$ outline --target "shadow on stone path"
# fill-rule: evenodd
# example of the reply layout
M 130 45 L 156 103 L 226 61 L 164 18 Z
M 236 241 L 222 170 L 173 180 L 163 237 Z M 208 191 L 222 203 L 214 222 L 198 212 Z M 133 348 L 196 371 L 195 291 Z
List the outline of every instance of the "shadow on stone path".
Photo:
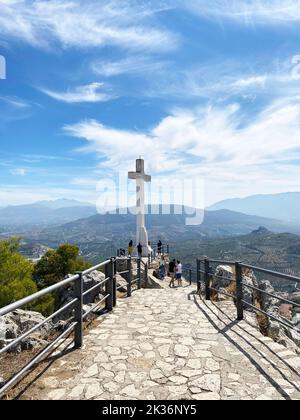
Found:
M 82 350 L 70 352 L 52 363 L 47 370 L 40 374 L 36 381 L 22 393 L 21 399 L 92 399 L 105 400 L 140 399 L 169 400 L 188 399 L 203 400 L 238 399 L 249 400 L 262 399 L 281 400 L 300 399 L 300 357 L 268 338 L 264 337 L 246 321 L 236 322 L 235 317 L 235 309 L 232 303 L 224 302 L 217 305 L 205 302 L 193 293 L 194 287 L 171 289 L 165 286 L 161 289 L 145 290 L 136 291 L 131 299 L 121 299 L 113 312 L 104 316 L 99 325 L 87 334 Z

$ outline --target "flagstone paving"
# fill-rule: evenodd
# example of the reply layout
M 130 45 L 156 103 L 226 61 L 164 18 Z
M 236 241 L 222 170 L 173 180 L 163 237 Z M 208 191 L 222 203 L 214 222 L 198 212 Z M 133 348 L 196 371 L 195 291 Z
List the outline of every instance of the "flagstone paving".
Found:
M 22 398 L 31 398 L 56 400 L 63 399 L 131 400 L 138 399 L 173 400 L 228 400 L 233 399 L 258 400 L 300 399 L 300 357 L 268 338 L 264 337 L 247 321 L 237 322 L 235 318 L 235 310 L 232 303 L 224 302 L 219 304 L 207 303 L 194 294 L 194 286 L 176 289 L 165 288 L 136 291 L 131 298 L 118 300 L 118 305 L 113 312 L 103 317 L 103 321 L 86 336 L 82 350 L 71 352 L 58 360 L 23 394 Z

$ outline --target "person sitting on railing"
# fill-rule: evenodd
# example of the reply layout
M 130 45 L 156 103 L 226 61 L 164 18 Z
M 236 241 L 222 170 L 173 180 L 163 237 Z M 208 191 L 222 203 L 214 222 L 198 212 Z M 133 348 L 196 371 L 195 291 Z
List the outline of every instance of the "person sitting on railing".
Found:
M 169 263 L 169 273 L 171 280 L 169 286 L 170 287 L 175 287 L 175 271 L 176 265 L 176 261 L 175 259 Z
M 165 280 L 166 272 L 166 263 L 165 258 L 166 257 L 162 256 L 160 262 L 159 272 L 160 280 L 164 281 Z

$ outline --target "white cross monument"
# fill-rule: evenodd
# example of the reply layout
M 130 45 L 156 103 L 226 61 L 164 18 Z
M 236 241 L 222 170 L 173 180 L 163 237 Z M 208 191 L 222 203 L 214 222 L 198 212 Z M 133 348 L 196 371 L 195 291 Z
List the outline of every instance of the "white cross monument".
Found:
M 150 184 L 151 180 L 151 176 L 145 174 L 144 164 L 144 160 L 140 158 L 136 160 L 136 172 L 129 172 L 128 177 L 132 180 L 136 180 L 136 188 L 137 200 L 136 204 L 137 220 L 137 244 L 141 244 L 143 248 L 143 257 L 147 257 L 152 251 L 148 241 L 148 234 L 145 225 L 145 182 Z

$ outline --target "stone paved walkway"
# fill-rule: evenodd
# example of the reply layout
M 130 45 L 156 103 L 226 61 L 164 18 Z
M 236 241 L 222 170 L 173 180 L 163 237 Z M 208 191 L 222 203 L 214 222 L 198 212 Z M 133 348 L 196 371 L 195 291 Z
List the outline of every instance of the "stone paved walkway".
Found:
M 246 321 L 236 323 L 234 309 L 231 303 L 222 303 L 218 309 L 214 304 L 205 302 L 191 293 L 195 288 L 187 287 L 182 289 L 139 290 L 129 299 L 120 300 L 115 310 L 103 318 L 103 322 L 89 333 L 85 338 L 85 344 L 83 350 L 72 352 L 55 362 L 24 394 L 22 398 L 55 399 L 152 399 L 167 400 L 190 399 L 200 400 L 207 399 L 217 400 L 222 399 L 300 399 L 300 357 L 262 335 Z

